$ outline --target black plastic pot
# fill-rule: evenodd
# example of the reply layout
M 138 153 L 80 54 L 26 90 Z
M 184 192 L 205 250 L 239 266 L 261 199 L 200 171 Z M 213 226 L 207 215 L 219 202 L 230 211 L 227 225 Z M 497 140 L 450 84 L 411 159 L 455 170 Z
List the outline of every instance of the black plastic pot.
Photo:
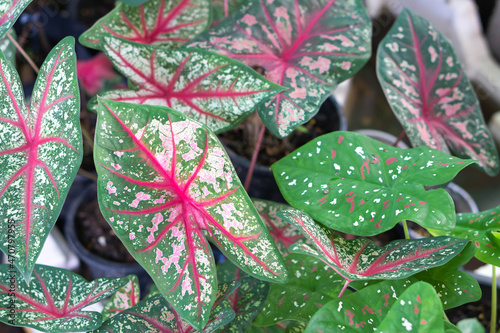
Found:
M 257 198 L 286 203 L 279 190 L 270 167 L 257 164 L 255 166 L 250 187 L 248 191 L 249 196 L 253 198 Z M 328 122 L 332 124 L 332 128 L 331 131 L 347 130 L 347 120 L 344 112 L 333 96 L 330 96 L 322 105 L 318 113 L 328 114 Z M 226 146 L 225 148 L 232 162 L 238 176 L 242 183 L 244 183 L 250 166 L 250 161 L 247 159 L 237 154 Z
M 138 276 L 140 287 L 144 295 L 148 290 L 152 282 L 151 278 L 139 263 L 123 263 L 111 261 L 103 258 L 89 251 L 81 242 L 78 236 L 75 226 L 75 219 L 77 212 L 84 203 L 96 198 L 97 194 L 97 188 L 94 182 L 82 191 L 78 197 L 74 198 L 70 204 L 66 213 L 66 220 L 64 228 L 66 238 L 69 245 L 88 269 L 91 279 L 103 277 L 122 277 L 130 274 L 134 274 Z

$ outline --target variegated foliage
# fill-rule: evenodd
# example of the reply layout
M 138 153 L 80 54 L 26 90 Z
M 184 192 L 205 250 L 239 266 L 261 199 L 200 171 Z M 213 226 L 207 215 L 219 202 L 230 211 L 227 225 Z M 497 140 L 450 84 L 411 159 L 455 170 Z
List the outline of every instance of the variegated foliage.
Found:
M 377 246 L 370 240 L 363 238 L 358 238 L 350 240 L 346 240 L 331 230 L 320 226 L 309 216 L 298 210 L 290 210 L 278 214 L 286 219 L 303 233 L 313 245 L 302 243 L 292 245 L 289 249 L 291 252 L 311 255 L 323 261 L 347 281 L 386 279 L 401 279 L 433 267 L 443 265 L 463 250 L 468 241 L 445 236 L 413 240 L 395 240 L 382 247 Z
M 191 50 L 187 49 L 167 50 L 160 47 L 131 43 L 115 38 L 104 38 L 104 51 L 117 69 L 129 79 L 136 89 L 126 89 L 109 91 L 100 96 L 105 99 L 141 104 L 168 106 L 189 116 L 205 124 L 213 131 L 217 133 L 227 130 L 237 125 L 244 118 L 250 114 L 257 106 L 284 89 L 263 78 L 254 71 L 238 62 L 229 58 L 203 50 Z M 96 102 L 90 109 L 98 110 Z
M 115 292 L 105 305 L 102 312 L 103 320 L 106 320 L 112 317 L 122 311 L 132 307 L 139 303 L 140 297 L 140 291 L 139 282 L 137 276 L 133 275 L 127 276 L 128 281 L 125 285 Z
M 80 36 L 79 41 L 84 45 L 91 48 L 102 49 L 101 39 L 106 36 L 112 36 L 144 44 L 158 44 L 165 48 L 172 49 L 178 48 L 208 27 L 210 16 L 210 0 L 150 0 L 136 7 L 121 2 L 109 13 L 98 21 L 88 30 Z
M 371 24 L 360 0 L 298 0 L 294 1 L 286 0 L 257 0 L 241 6 L 229 17 L 210 30 L 202 34 L 186 45 L 190 47 L 198 47 L 210 49 L 238 60 L 252 67 L 260 68 L 269 80 L 289 89 L 275 97 L 259 109 L 259 114 L 266 125 L 275 135 L 281 138 L 288 136 L 295 128 L 313 117 L 338 83 L 350 77 L 365 64 L 370 55 L 370 44 Z
M 20 15 L 29 4 L 33 0 L 3 0 L 0 4 L 0 38 L 3 37 L 14 24 Z
M 453 179 L 458 172 L 474 161 L 463 160 L 427 147 L 421 147 L 410 149 L 401 149 L 386 145 L 358 133 L 338 131 L 324 135 L 308 143 L 280 160 L 271 167 L 281 192 L 286 200 L 294 207 L 302 210 L 328 227 L 351 234 L 366 236 L 375 235 L 393 228 L 398 221 L 409 219 L 425 227 L 448 230 L 454 227 L 456 216 L 452 199 L 444 189 L 426 190 L 424 186 L 440 185 Z
M 191 333 L 198 332 L 209 333 L 214 331 L 230 322 L 234 317 L 234 313 L 227 305 L 224 301 L 228 296 L 232 294 L 239 285 L 239 282 L 234 281 L 230 283 L 219 284 L 213 309 L 211 310 L 208 322 L 202 329 L 197 330 L 189 323 L 182 319 L 179 315 L 165 299 L 162 295 L 157 294 L 147 298 L 133 307 L 121 312 L 112 318 L 108 320 L 97 330 L 92 333 L 134 333 L 138 332 L 147 333 L 155 333 L 159 332 L 172 333 Z
M 215 298 L 216 287 L 215 264 L 206 236 L 219 247 L 223 254 L 246 272 L 261 279 L 284 283 L 288 277 L 280 255 L 265 226 L 240 183 L 229 160 L 216 136 L 201 124 L 190 119 L 184 115 L 168 108 L 131 104 L 105 100 L 100 100 L 96 137 L 95 158 L 98 175 L 98 199 L 103 214 L 129 251 L 150 274 L 161 292 L 181 317 L 198 329 L 204 327 Z
M 300 231 L 287 221 L 277 216 L 277 213 L 293 208 L 285 204 L 259 199 L 253 199 L 253 202 L 262 219 L 265 223 L 281 254 L 284 257 L 290 254 L 288 250 L 289 246 L 295 243 L 307 241 L 306 239 L 300 232 Z
M 475 255 L 478 259 L 486 263 L 500 267 L 500 205 L 492 209 L 477 213 L 465 213 L 457 214 L 457 218 L 456 227 L 450 231 L 428 230 L 434 235 L 448 235 L 459 238 L 471 240 L 478 249 Z
M 377 73 L 382 86 L 394 112 L 400 121 L 413 145 L 418 146 L 426 145 L 448 153 L 452 151 L 459 157 L 475 159 L 487 174 L 494 175 L 500 170 L 497 151 L 483 117 L 478 100 L 451 45 L 442 34 L 432 27 L 428 21 L 408 10 L 403 10 L 398 19 L 381 43 L 377 55 Z
M 50 53 L 42 66 L 33 91 L 30 105 L 25 104 L 22 85 L 17 73 L 10 63 L 0 56 L 0 228 L 0 248 L 12 259 L 27 281 L 43 245 L 60 212 L 70 186 L 75 176 L 82 159 L 82 143 L 79 118 L 80 100 L 76 72 L 76 57 L 74 51 L 74 38 L 66 37 Z
M 226 18 L 236 10 L 240 5 L 244 5 L 246 1 L 240 0 L 213 0 L 211 1 L 213 13 L 213 20 L 211 25 L 212 27 L 218 24 L 222 19 Z
M 102 321 L 100 313 L 91 311 L 82 311 L 85 307 L 105 299 L 126 283 L 127 278 L 101 278 L 89 283 L 80 276 L 67 270 L 36 264 L 29 285 L 19 280 L 14 265 L 4 264 L 0 267 L 0 321 L 15 326 L 31 327 L 42 331 L 59 332 L 71 332 L 92 330 L 100 326 Z

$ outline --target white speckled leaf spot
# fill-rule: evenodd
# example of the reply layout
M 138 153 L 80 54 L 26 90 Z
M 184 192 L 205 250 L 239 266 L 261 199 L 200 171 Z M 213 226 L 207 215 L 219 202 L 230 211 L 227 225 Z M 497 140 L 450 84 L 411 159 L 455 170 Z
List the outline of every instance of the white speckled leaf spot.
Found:
M 30 106 L 24 104 L 24 95 L 21 83 L 16 71 L 4 58 L 0 56 L 0 146 L 0 247 L 3 252 L 15 256 L 14 263 L 22 273 L 25 279 L 28 279 L 44 243 L 58 216 L 82 159 L 82 143 L 79 118 L 80 100 L 76 72 L 76 57 L 74 51 L 74 38 L 68 37 L 60 42 L 51 52 L 42 66 L 33 91 Z
M 484 120 L 479 103 L 471 85 L 450 43 L 423 18 L 405 9 L 381 43 L 377 56 L 377 74 L 391 107 L 401 123 L 414 146 L 428 146 L 446 152 L 453 151 L 457 156 L 475 159 L 487 174 L 495 176 L 500 168 L 496 148 Z
M 209 0 L 150 0 L 139 6 L 132 6 L 119 2 L 113 10 L 94 24 L 91 28 L 80 36 L 79 41 L 84 45 L 91 48 L 102 49 L 101 38 L 107 36 L 113 36 L 133 42 L 145 44 L 158 44 L 165 48 L 174 49 L 179 47 L 203 31 L 208 27 L 211 6 Z
M 337 84 L 350 77 L 362 67 L 368 59 L 371 51 L 370 46 L 371 24 L 361 2 L 357 0 L 340 1 L 336 0 L 297 0 L 293 1 L 277 0 L 259 0 L 248 6 L 242 6 L 229 17 L 210 30 L 202 34 L 187 45 L 191 47 L 206 48 L 243 62 L 252 67 L 263 69 L 265 75 L 269 80 L 290 89 L 277 95 L 258 110 L 259 114 L 266 125 L 275 135 L 281 138 L 288 136 L 295 128 L 312 118 Z
M 351 240 L 346 240 L 331 230 L 320 226 L 309 216 L 298 210 L 290 210 L 277 214 L 286 219 L 303 233 L 313 245 L 303 244 L 294 244 L 288 249 L 293 253 L 299 253 L 311 255 L 318 258 L 327 264 L 347 281 L 382 279 L 398 279 L 410 276 L 426 269 L 444 264 L 453 258 L 467 245 L 468 241 L 445 236 L 415 240 L 399 240 L 393 241 L 383 247 L 377 246 L 373 241 L 363 238 L 358 238 Z
M 103 320 L 106 320 L 114 316 L 120 312 L 134 306 L 139 303 L 140 297 L 140 291 L 139 284 L 137 276 L 133 275 L 126 276 L 129 279 L 127 284 L 126 284 L 114 293 L 103 308 L 102 313 Z
M 427 228 L 450 230 L 455 224 L 455 213 L 453 201 L 444 189 L 425 190 L 424 186 L 440 185 L 452 180 L 458 172 L 474 161 L 463 160 L 427 147 L 421 147 L 410 149 L 401 149 L 386 145 L 358 133 L 338 131 L 322 136 L 308 143 L 280 160 L 271 167 L 281 192 L 286 200 L 294 207 L 302 210 L 327 226 L 339 231 L 362 236 L 376 235 L 392 228 L 399 221 L 406 219 L 413 221 Z
M 434 235 L 447 235 L 459 238 L 471 240 L 477 248 L 475 255 L 478 259 L 486 263 L 500 267 L 500 205 L 492 209 L 477 213 L 467 213 L 457 214 L 457 222 L 455 228 L 450 231 L 429 230 Z
M 165 299 L 162 295 L 156 295 L 148 298 L 142 301 L 133 307 L 119 313 L 112 318 L 104 322 L 100 328 L 91 333 L 132 333 L 136 332 L 149 333 L 155 333 L 159 332 L 174 333 L 180 332 L 185 333 L 192 333 L 197 332 L 210 333 L 225 325 L 234 319 L 234 313 L 227 305 L 224 301 L 239 286 L 239 282 L 234 281 L 230 283 L 219 284 L 216 299 L 206 326 L 198 330 L 184 320 L 179 315 Z
M 13 26 L 19 16 L 24 10 L 32 0 L 3 0 L 0 4 L 0 38 L 2 38 L 9 29 Z
M 237 125 L 242 119 L 250 114 L 259 105 L 284 89 L 267 80 L 237 61 L 220 55 L 203 50 L 180 49 L 176 50 L 165 50 L 164 48 L 127 42 L 116 38 L 105 38 L 103 47 L 108 57 L 114 64 L 137 88 L 133 90 L 127 89 L 109 91 L 103 94 L 101 98 L 130 103 L 167 106 L 185 114 L 196 120 L 205 124 L 213 131 L 217 133 L 227 130 Z M 93 104 L 92 108 L 97 110 L 97 104 Z
M 80 276 L 67 270 L 41 265 L 36 265 L 31 278 L 29 286 L 17 277 L 13 274 L 9 264 L 2 264 L 0 268 L 0 321 L 7 323 L 13 319 L 15 326 L 24 326 L 47 332 L 77 332 L 93 330 L 101 325 L 102 319 L 100 312 L 86 311 L 81 311 L 86 307 L 107 298 L 127 282 L 127 278 L 100 278 L 92 282 L 88 282 Z M 15 315 L 9 317 L 12 299 L 15 299 Z M 15 288 L 11 288 L 11 283 L 17 284 Z
M 215 266 L 207 237 L 220 248 L 224 255 L 245 271 L 261 279 L 273 281 L 286 281 L 287 273 L 281 258 L 265 226 L 240 183 L 228 158 L 216 136 L 200 123 L 191 120 L 184 115 L 168 108 L 133 104 L 104 100 L 100 100 L 97 127 L 95 154 L 96 166 L 99 177 L 98 190 L 99 203 L 104 216 L 112 226 L 115 232 L 138 262 L 150 273 L 159 289 L 180 316 L 199 329 L 206 323 L 216 292 Z

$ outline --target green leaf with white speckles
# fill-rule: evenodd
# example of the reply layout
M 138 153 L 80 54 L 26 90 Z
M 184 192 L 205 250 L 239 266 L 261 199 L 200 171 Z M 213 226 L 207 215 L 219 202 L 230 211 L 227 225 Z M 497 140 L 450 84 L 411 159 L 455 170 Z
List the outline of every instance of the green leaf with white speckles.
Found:
M 237 9 L 241 5 L 246 3 L 248 1 L 242 0 L 213 0 L 211 1 L 213 13 L 213 20 L 211 26 L 212 27 L 218 24 L 222 20 L 227 17 Z
M 290 279 L 287 284 L 272 284 L 269 295 L 263 309 L 256 318 L 254 323 L 259 326 L 268 326 L 286 320 L 294 320 L 307 323 L 317 310 L 327 303 L 338 296 L 345 282 L 343 278 L 337 274 L 327 265 L 320 260 L 311 256 L 296 254 L 292 254 L 286 257 L 285 262 L 289 271 Z
M 21 82 L 16 70 L 0 55 L 0 249 L 14 259 L 14 263 L 23 275 L 24 279 L 28 280 L 45 241 L 61 210 L 67 194 L 82 160 L 82 142 L 80 126 L 80 106 L 79 91 L 76 73 L 76 58 L 74 50 L 74 39 L 68 36 L 53 48 L 42 66 L 34 87 L 30 105 L 25 104 Z M 11 251 L 14 243 L 15 249 Z
M 213 28 L 203 33 L 187 44 L 188 47 L 206 48 L 240 61 L 252 67 L 261 68 L 268 79 L 273 82 L 289 89 L 277 95 L 258 110 L 261 118 L 271 132 L 282 139 L 292 133 L 295 128 L 311 119 L 318 111 L 324 101 L 338 84 L 355 74 L 368 60 L 371 50 L 371 22 L 360 0 L 339 1 L 333 0 L 266 0 L 249 2 L 241 6 L 232 14 Z
M 120 3 L 109 13 L 98 21 L 88 30 L 81 35 L 79 39 L 80 43 L 90 48 L 101 49 L 101 38 L 108 36 L 114 36 L 126 40 L 139 43 L 160 45 L 164 48 L 173 49 L 181 47 L 185 42 L 189 41 L 208 27 L 211 8 L 209 0 L 150 0 L 136 7 Z
M 23 282 L 17 277 L 15 268 L 8 264 L 2 264 L 0 268 L 0 321 L 11 325 L 35 328 L 42 331 L 59 332 L 71 332 L 92 330 L 100 326 L 102 321 L 100 312 L 82 311 L 83 308 L 107 298 L 127 282 L 127 278 L 102 278 L 89 282 L 80 276 L 67 270 L 41 265 L 35 266 L 29 285 Z M 15 304 L 14 316 L 11 314 L 12 304 Z
M 159 47 L 128 42 L 115 38 L 105 37 L 103 41 L 103 49 L 116 68 L 133 83 L 136 89 L 124 89 L 108 91 L 100 96 L 105 99 L 132 103 L 165 106 L 175 109 L 206 125 L 216 134 L 232 128 L 240 122 L 262 103 L 285 89 L 265 79 L 248 67 L 232 59 L 204 50 L 183 49 L 169 50 Z M 88 104 L 92 108 L 97 109 L 97 104 Z
M 289 210 L 278 214 L 286 219 L 301 231 L 314 246 L 303 243 L 295 244 L 289 247 L 290 252 L 312 255 L 320 259 L 345 279 L 351 281 L 356 280 L 399 279 L 407 277 L 429 268 L 445 264 L 460 252 L 467 245 L 468 241 L 445 236 L 415 240 L 395 240 L 382 247 L 377 246 L 373 241 L 363 238 L 346 240 L 336 233 L 315 223 L 311 217 L 298 210 Z
M 429 146 L 447 153 L 451 151 L 463 158 L 477 159 L 479 167 L 492 176 L 498 174 L 499 164 L 497 149 L 483 117 L 479 102 L 469 81 L 449 41 L 425 19 L 405 9 L 400 14 L 397 20 L 380 44 L 377 55 L 377 74 L 391 107 L 404 128 L 406 133 L 414 146 Z
M 129 308 L 135 305 L 139 302 L 140 298 L 140 291 L 138 279 L 136 275 L 130 275 L 126 277 L 129 279 L 128 283 L 114 293 L 108 301 L 104 307 L 102 312 L 103 320 L 107 320 L 120 312 Z
M 0 39 L 0 49 L 4 55 L 5 59 L 6 59 L 14 66 L 12 67 L 16 67 L 16 53 L 17 51 L 14 44 L 11 42 L 9 38 L 5 37 L 1 38 Z M 17 39 L 17 37 L 14 29 L 12 28 L 9 32 L 13 38 Z
M 235 319 L 216 332 L 221 332 L 243 333 L 245 328 L 251 324 L 255 317 L 261 310 L 268 295 L 269 291 L 269 282 L 258 280 L 246 274 L 230 262 L 228 261 L 218 268 L 218 280 L 221 282 L 240 281 L 240 285 L 236 291 L 230 295 L 223 301 L 225 306 L 231 308 L 235 313 Z
M 308 143 L 277 162 L 271 167 L 281 192 L 286 200 L 293 206 L 304 211 L 328 227 L 350 234 L 365 236 L 375 235 L 393 228 L 398 221 L 408 219 L 428 228 L 449 230 L 455 226 L 455 212 L 452 199 L 444 189 L 425 190 L 424 186 L 440 185 L 453 179 L 458 172 L 474 161 L 463 160 L 427 147 L 421 147 L 410 149 L 401 149 L 386 145 L 358 133 L 340 131 L 324 135 Z
M 3 0 L 0 4 L 0 38 L 4 36 L 9 29 L 13 26 L 19 16 L 30 3 L 33 0 Z
M 391 281 L 385 281 L 328 303 L 315 314 L 306 328 L 305 333 L 331 332 L 334 327 L 338 332 L 353 333 L 365 333 L 377 331 L 387 333 L 412 331 L 413 332 L 430 332 L 435 333 L 444 332 L 443 309 L 439 300 L 432 286 L 424 282 L 419 282 L 410 286 L 405 290 L 395 291 L 391 285 Z M 403 313 L 405 319 L 401 316 Z
M 285 220 L 277 216 L 278 212 L 293 208 L 285 204 L 259 199 L 253 199 L 253 202 L 257 210 L 265 223 L 281 254 L 284 257 L 290 254 L 288 250 L 289 246 L 298 242 L 305 242 L 306 238 L 301 234 L 299 230 Z
M 475 244 L 478 249 L 475 255 L 478 259 L 486 263 L 500 267 L 500 206 L 478 213 L 465 213 L 457 214 L 457 219 L 455 228 L 451 231 L 429 230 L 433 235 L 448 235 L 459 238 L 471 240 Z
M 179 315 L 198 329 L 204 327 L 214 300 L 217 286 L 214 260 L 207 238 L 218 247 L 226 257 L 246 272 L 260 279 L 284 283 L 288 278 L 286 269 L 268 231 L 244 190 L 225 151 L 215 135 L 208 128 L 180 113 L 165 107 L 132 104 L 100 99 L 94 154 L 98 176 L 98 198 L 102 213 L 134 258 L 149 272 L 159 289 Z
M 163 296 L 158 294 L 142 301 L 133 307 L 123 311 L 105 322 L 95 333 L 132 333 L 141 332 L 146 333 L 169 332 L 178 332 L 189 333 L 198 331 L 192 325 L 179 316 L 179 315 L 166 300 Z M 215 332 L 214 331 L 231 321 L 234 317 L 234 312 L 225 305 L 224 300 L 239 286 L 239 282 L 234 281 L 231 283 L 225 283 L 219 284 L 215 303 L 213 308 L 210 313 L 209 319 L 205 327 L 199 331 L 205 333 Z

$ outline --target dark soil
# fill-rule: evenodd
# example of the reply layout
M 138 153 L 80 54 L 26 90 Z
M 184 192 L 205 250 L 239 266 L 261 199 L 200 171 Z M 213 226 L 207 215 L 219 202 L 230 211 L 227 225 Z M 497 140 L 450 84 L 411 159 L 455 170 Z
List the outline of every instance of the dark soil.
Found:
M 106 259 L 117 262 L 134 263 L 135 259 L 131 256 L 102 215 L 99 209 L 97 198 L 86 203 L 77 211 L 75 223 L 76 231 L 80 241 L 90 252 Z
M 469 318 L 477 318 L 482 325 L 486 328 L 485 332 L 490 332 L 491 306 L 491 298 L 486 297 L 482 296 L 484 297 L 479 301 L 465 304 L 456 308 L 447 310 L 445 311 L 447 316 L 451 323 L 456 324 L 461 320 Z M 500 318 L 500 311 L 497 311 L 497 318 Z
M 259 153 L 257 164 L 265 166 L 269 166 L 313 139 L 324 134 L 340 129 L 340 119 L 336 111 L 338 107 L 328 98 L 323 104 L 318 113 L 308 122 L 298 128 L 289 136 L 283 139 L 279 139 L 266 129 Z M 253 113 L 235 128 L 229 131 L 219 134 L 219 138 L 224 144 L 238 155 L 250 160 L 254 151 L 255 145 L 262 122 L 257 114 Z

